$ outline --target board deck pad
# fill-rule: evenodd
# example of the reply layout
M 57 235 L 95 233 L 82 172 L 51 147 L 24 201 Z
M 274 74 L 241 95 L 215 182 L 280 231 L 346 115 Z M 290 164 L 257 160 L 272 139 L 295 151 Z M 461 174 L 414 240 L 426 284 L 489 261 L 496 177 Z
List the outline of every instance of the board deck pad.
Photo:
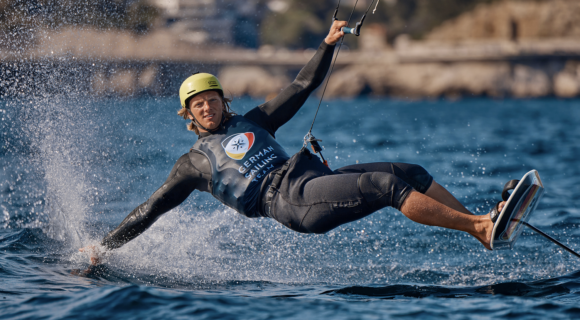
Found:
M 504 207 L 499 215 L 492 232 L 491 248 L 494 250 L 512 249 L 516 241 L 521 233 L 524 226 L 524 222 L 527 222 L 535 209 L 540 199 L 544 192 L 544 188 L 537 170 L 532 170 L 527 173 L 524 176 L 513 190 Z

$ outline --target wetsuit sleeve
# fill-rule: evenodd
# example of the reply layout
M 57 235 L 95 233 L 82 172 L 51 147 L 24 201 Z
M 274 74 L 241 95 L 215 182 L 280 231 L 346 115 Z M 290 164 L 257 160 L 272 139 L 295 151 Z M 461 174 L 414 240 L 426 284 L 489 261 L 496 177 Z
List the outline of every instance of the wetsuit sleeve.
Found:
M 120 247 L 138 236 L 151 226 L 160 216 L 174 208 L 180 204 L 195 190 L 207 191 L 209 183 L 211 179 L 210 168 L 205 168 L 204 163 L 205 157 L 198 155 L 199 161 L 197 166 L 193 165 L 195 159 L 195 155 L 185 154 L 175 164 L 168 178 L 162 186 L 146 201 L 133 210 L 121 223 L 117 228 L 112 231 L 102 240 L 101 244 L 107 248 L 112 249 Z
M 305 102 L 309 96 L 323 81 L 329 69 L 332 59 L 335 46 L 326 44 L 324 40 L 312 58 L 299 73 L 295 80 L 287 87 L 275 98 L 251 110 L 243 116 L 255 122 L 273 135 L 279 128 L 287 122 L 295 115 Z

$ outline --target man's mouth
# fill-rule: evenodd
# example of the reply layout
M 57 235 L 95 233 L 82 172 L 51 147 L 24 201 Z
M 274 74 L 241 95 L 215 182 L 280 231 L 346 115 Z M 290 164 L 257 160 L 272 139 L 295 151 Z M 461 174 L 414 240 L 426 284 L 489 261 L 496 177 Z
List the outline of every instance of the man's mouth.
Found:
M 215 115 L 216 114 L 209 114 L 205 116 L 202 118 L 209 120 L 213 119 Z

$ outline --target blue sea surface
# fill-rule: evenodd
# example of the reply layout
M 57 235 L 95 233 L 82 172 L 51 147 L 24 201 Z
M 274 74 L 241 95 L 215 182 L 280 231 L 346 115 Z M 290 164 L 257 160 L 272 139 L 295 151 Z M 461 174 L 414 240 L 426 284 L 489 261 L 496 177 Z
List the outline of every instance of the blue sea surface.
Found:
M 126 245 L 107 254 L 102 265 L 88 270 L 88 257 L 77 249 L 98 242 L 164 182 L 175 161 L 191 147 L 197 138 L 176 113 L 179 108 L 178 98 L 93 99 L 47 95 L 34 98 L 0 101 L 2 143 L 0 153 L 0 319 L 123 318 L 130 319 L 187 318 L 212 319 L 512 319 L 576 319 L 580 317 L 580 260 L 530 230 L 524 230 L 514 250 L 488 251 L 476 240 L 463 232 L 415 224 L 395 209 L 387 208 L 361 220 L 340 227 L 323 235 L 298 234 L 268 218 L 246 219 L 207 195 L 196 191 L 183 204 L 161 217 L 148 231 Z M 323 141 L 324 153 L 332 169 L 355 163 L 385 161 L 421 164 L 475 214 L 486 214 L 498 200 L 504 183 L 537 168 L 547 191 L 530 222 L 580 252 L 580 100 L 500 100 L 484 99 L 417 101 L 364 98 L 354 100 L 324 101 L 312 133 Z M 299 151 L 319 101 L 314 97 L 275 136 L 290 154 Z M 241 115 L 262 102 L 249 99 L 235 99 L 232 107 Z

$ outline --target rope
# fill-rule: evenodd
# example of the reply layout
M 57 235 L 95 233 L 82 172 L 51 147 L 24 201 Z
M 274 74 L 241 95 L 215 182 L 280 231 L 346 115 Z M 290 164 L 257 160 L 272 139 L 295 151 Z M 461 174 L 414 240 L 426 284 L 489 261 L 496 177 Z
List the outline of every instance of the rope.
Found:
M 328 83 L 336 62 L 338 56 L 342 45 L 344 40 L 344 35 L 341 39 L 339 46 L 332 65 L 323 90 L 315 115 L 310 128 L 307 135 L 311 134 L 311 132 L 321 105 Z M 356 7 L 358 0 L 356 0 L 356 1 L 351 12 L 349 17 L 347 21 L 347 26 L 350 21 L 352 17 Z M 374 0 L 371 3 L 372 6 L 372 3 Z M 340 5 L 340 0 L 339 3 Z M 338 5 L 337 8 L 338 10 Z
M 330 70 L 322 93 L 316 110 L 315 115 L 310 128 L 306 136 L 306 137 L 311 136 L 312 129 L 314 124 L 327 88 L 329 80 L 333 71 L 337 59 L 344 40 L 344 35 L 341 39 L 339 46 Z M 372 0 L 369 5 L 363 16 L 362 15 L 361 20 L 359 23 L 361 27 L 363 22 L 367 14 L 370 10 L 375 0 Z M 347 21 L 347 26 L 350 22 L 352 17 L 358 3 L 358 0 L 356 0 L 349 17 Z M 339 0 L 334 14 L 333 21 L 336 19 L 336 15 L 340 4 L 340 0 Z M 373 13 L 374 14 L 378 6 L 379 0 L 377 0 Z

